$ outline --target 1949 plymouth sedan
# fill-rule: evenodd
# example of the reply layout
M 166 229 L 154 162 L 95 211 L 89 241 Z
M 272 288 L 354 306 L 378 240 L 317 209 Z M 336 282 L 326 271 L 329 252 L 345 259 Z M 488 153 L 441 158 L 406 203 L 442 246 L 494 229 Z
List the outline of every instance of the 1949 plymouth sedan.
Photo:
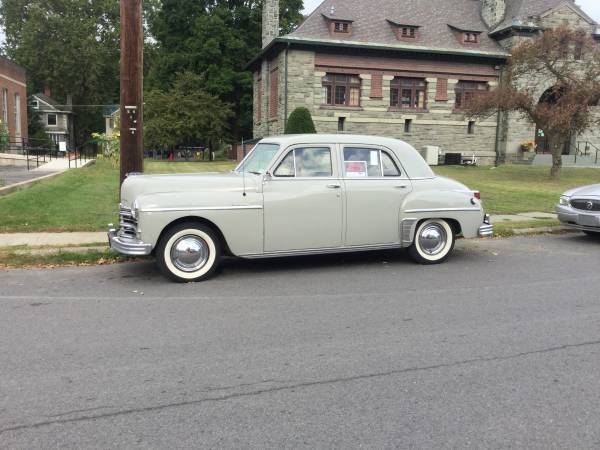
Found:
M 556 208 L 557 215 L 559 220 L 563 225 L 580 230 L 589 235 L 600 237 L 600 184 L 595 185 L 584 186 L 569 190 L 562 195 Z
M 131 175 L 122 184 L 119 230 L 109 225 L 109 241 L 112 248 L 127 255 L 146 255 L 154 253 L 161 271 L 175 281 L 199 281 L 207 278 L 215 271 L 223 254 L 245 258 L 257 258 L 397 248 L 405 247 L 416 262 L 423 264 L 441 263 L 451 254 L 457 236 L 468 238 L 492 235 L 493 229 L 482 207 L 479 193 L 455 181 L 436 176 L 414 148 L 399 140 L 367 136 L 313 134 L 267 138 L 261 140 L 232 173 L 224 174 Z

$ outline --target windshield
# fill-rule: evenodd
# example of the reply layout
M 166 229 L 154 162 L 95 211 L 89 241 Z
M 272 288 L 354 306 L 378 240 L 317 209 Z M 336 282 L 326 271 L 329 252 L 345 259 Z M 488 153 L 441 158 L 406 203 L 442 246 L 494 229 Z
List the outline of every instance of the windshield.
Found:
M 243 172 L 259 174 L 264 174 L 273 158 L 279 149 L 279 144 L 258 143 L 251 151 L 235 170 L 237 172 Z

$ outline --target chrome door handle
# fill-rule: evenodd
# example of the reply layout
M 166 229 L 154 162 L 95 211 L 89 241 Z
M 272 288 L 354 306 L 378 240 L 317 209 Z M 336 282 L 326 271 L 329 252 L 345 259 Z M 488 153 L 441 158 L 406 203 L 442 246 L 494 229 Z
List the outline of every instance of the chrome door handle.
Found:
M 341 185 L 339 184 L 329 184 L 328 183 L 327 188 L 333 189 L 337 189 L 341 188 Z
M 403 189 L 407 188 L 407 185 L 395 185 L 394 188 L 399 189 Z

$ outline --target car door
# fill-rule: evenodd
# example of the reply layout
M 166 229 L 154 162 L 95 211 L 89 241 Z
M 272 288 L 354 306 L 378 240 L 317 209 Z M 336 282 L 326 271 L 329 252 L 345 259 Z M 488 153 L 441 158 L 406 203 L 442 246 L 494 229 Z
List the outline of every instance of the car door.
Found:
M 299 145 L 288 149 L 274 165 L 263 186 L 264 204 L 264 252 L 279 252 L 342 247 L 343 223 L 343 188 L 338 171 L 338 159 L 333 145 Z
M 411 184 L 395 154 L 390 150 L 382 147 L 367 145 L 353 145 L 347 144 L 341 146 L 342 170 L 347 212 L 345 246 L 382 245 L 400 243 L 400 212 L 403 201 L 406 196 L 412 189 Z

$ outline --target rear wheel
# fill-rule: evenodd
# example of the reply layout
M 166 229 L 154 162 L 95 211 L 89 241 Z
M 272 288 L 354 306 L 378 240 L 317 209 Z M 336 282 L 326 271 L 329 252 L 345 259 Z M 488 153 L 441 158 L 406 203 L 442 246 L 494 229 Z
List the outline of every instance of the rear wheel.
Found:
M 166 231 L 158 244 L 156 252 L 158 266 L 162 273 L 174 281 L 179 282 L 189 282 L 202 281 L 210 277 L 216 269 L 220 261 L 221 255 L 221 249 L 220 242 L 215 232 L 208 226 L 192 222 L 187 222 L 175 226 Z
M 600 232 L 593 231 L 583 230 L 584 233 L 589 236 L 595 238 L 600 238 Z
M 417 227 L 413 243 L 408 249 L 410 255 L 414 261 L 420 264 L 437 264 L 443 262 L 448 258 L 454 247 L 455 241 L 455 235 L 452 227 L 445 219 L 429 219 L 420 223 Z

